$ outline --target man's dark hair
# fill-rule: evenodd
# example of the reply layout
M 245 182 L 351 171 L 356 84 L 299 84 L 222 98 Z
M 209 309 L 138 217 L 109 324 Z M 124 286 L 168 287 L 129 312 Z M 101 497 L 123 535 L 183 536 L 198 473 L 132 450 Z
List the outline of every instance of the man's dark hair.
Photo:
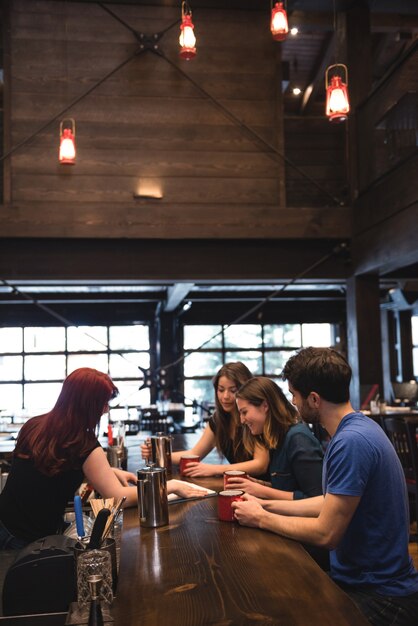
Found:
M 295 355 L 288 360 L 282 372 L 282 380 L 288 380 L 292 387 L 305 398 L 313 391 L 317 393 L 325 400 L 337 404 L 349 401 L 349 387 L 352 373 L 349 365 L 345 358 L 337 351 L 329 348 L 316 348 L 311 347 L 302 349 Z

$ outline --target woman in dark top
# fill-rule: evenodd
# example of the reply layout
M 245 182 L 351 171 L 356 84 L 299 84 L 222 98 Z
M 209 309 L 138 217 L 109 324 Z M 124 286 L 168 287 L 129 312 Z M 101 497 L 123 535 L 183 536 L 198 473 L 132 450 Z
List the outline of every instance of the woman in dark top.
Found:
M 101 416 L 108 408 L 108 402 L 119 393 L 108 375 L 91 368 L 80 368 L 67 377 L 54 408 L 47 414 L 35 417 L 26 422 L 20 431 L 15 450 L 11 469 L 5 486 L 0 496 L 0 549 L 18 549 L 34 540 L 60 531 L 65 507 L 85 478 L 105 498 L 126 496 L 125 506 L 131 506 L 137 503 L 137 488 L 128 484 L 136 481 L 136 475 L 110 467 L 105 454 L 98 441 L 95 432 Z M 176 487 L 175 492 L 184 496 L 196 494 L 190 487 L 187 493 Z M 168 491 L 173 491 L 169 480 Z
M 259 441 L 269 449 L 270 455 L 269 473 L 271 484 L 251 479 L 229 479 L 228 487 L 234 489 L 243 489 L 248 494 L 267 499 L 301 499 L 322 494 L 322 464 L 323 454 L 319 443 L 306 424 L 299 422 L 297 411 L 286 398 L 280 388 L 270 379 L 263 377 L 255 377 L 245 383 L 237 392 L 236 399 L 241 421 L 245 428 L 244 435 L 244 444 L 248 450 L 254 445 L 254 441 Z
M 252 374 L 242 362 L 231 362 L 223 366 L 217 373 L 213 380 L 213 384 L 215 391 L 215 411 L 199 440 L 192 449 L 173 453 L 172 457 L 173 463 L 179 463 L 182 455 L 186 453 L 198 455 L 201 459 L 206 456 L 216 447 L 220 455 L 226 458 L 230 464 L 223 464 L 195 463 L 188 465 L 184 473 L 190 477 L 198 477 L 219 475 L 230 469 L 239 469 L 258 476 L 265 473 L 268 465 L 268 452 L 266 448 L 255 440 L 244 446 L 242 436 L 242 427 L 239 420 L 239 416 L 235 401 L 235 394 L 238 388 L 249 379 L 252 378 Z M 145 443 L 142 447 L 142 453 L 145 458 L 149 456 L 149 448 Z

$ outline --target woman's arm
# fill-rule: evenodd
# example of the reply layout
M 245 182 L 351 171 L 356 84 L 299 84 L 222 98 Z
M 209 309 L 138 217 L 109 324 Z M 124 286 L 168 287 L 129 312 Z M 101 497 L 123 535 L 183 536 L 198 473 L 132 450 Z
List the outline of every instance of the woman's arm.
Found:
M 250 474 L 259 475 L 266 472 L 269 464 L 269 454 L 266 448 L 257 443 L 254 452 L 253 459 L 237 463 L 229 464 L 214 464 L 194 463 L 188 465 L 183 473 L 189 477 L 204 477 L 218 475 L 222 474 L 226 471 L 233 470 L 241 470 Z
M 137 488 L 133 486 L 124 486 L 116 476 L 117 473 L 120 479 L 127 476 L 135 476 L 127 472 L 122 476 L 109 465 L 106 455 L 101 447 L 96 447 L 90 454 L 83 465 L 83 471 L 88 482 L 101 494 L 103 498 L 121 498 L 127 496 L 123 507 L 135 506 L 137 503 Z M 182 484 L 177 481 L 167 481 L 167 490 L 168 494 L 173 493 L 183 497 L 193 497 L 207 494 L 204 490 L 200 491 Z
M 119 498 L 126 497 L 124 507 L 134 506 L 137 502 L 137 488 L 133 486 L 123 486 L 116 476 L 107 459 L 106 455 L 101 447 L 97 447 L 92 451 L 83 464 L 83 472 L 88 482 L 101 494 L 103 498 L 111 498 L 109 497 Z
M 237 477 L 228 479 L 228 488 L 244 490 L 246 493 L 256 497 L 264 499 L 293 500 L 293 492 L 289 492 L 273 488 L 262 481 L 256 481 L 250 478 L 241 478 Z

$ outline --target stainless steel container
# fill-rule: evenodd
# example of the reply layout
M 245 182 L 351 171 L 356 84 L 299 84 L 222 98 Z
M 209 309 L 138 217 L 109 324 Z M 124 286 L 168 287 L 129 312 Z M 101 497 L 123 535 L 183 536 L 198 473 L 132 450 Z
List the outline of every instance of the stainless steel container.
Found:
M 167 473 L 167 478 L 172 478 L 172 440 L 171 436 L 158 433 L 155 435 L 151 436 L 151 458 L 153 463 L 157 466 L 166 469 Z
M 115 445 L 113 446 L 108 446 L 107 451 L 107 456 L 109 463 L 112 467 L 124 469 L 126 470 L 127 464 L 127 450 L 124 445 L 120 446 Z
M 157 527 L 169 524 L 168 509 L 166 469 L 151 464 L 137 471 L 138 483 L 137 481 L 139 515 L 140 525 L 146 527 Z

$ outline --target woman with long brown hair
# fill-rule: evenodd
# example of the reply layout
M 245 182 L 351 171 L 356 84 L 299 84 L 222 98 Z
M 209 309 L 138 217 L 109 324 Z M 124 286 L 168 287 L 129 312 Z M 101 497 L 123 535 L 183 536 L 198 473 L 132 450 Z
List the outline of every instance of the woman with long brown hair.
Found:
M 235 400 L 235 395 L 238 389 L 248 380 L 253 377 L 251 371 L 241 362 L 231 362 L 222 366 L 213 379 L 213 384 L 215 392 L 215 410 L 197 443 L 190 450 L 174 452 L 172 456 L 173 463 L 179 463 L 183 454 L 195 454 L 201 459 L 205 457 L 215 448 L 221 456 L 228 460 L 229 464 L 221 463 L 217 464 L 205 463 L 190 463 L 184 473 L 190 477 L 205 477 L 223 474 L 226 470 L 237 469 L 258 476 L 265 473 L 268 465 L 268 453 L 266 448 L 257 441 L 249 442 L 244 448 L 242 434 L 243 430 L 240 422 Z M 148 457 L 150 453 L 148 444 L 143 444 L 142 453 L 144 457 Z
M 137 503 L 137 488 L 128 484 L 137 480 L 134 474 L 111 468 L 96 436 L 96 429 L 103 413 L 107 411 L 109 402 L 119 392 L 108 375 L 91 368 L 80 368 L 71 373 L 66 379 L 54 408 L 48 413 L 33 418 L 24 424 L 19 434 L 8 479 L 0 497 L 0 549 L 18 549 L 41 537 L 57 533 L 62 529 L 63 515 L 67 502 L 72 499 L 84 478 L 105 498 L 113 497 L 117 498 L 126 497 L 125 506 L 131 506 Z M 183 496 L 195 494 L 195 490 L 175 486 L 175 493 Z M 168 482 L 168 492 L 174 491 Z
M 306 424 L 299 422 L 297 409 L 288 401 L 279 386 L 266 377 L 255 377 L 245 383 L 236 393 L 236 400 L 241 422 L 244 426 L 243 442 L 246 449 L 250 450 L 256 441 L 267 448 L 270 454 L 269 470 L 271 483 L 249 479 L 229 479 L 228 487 L 234 489 L 244 489 L 246 493 L 257 497 L 271 499 L 301 499 L 322 494 L 322 451 L 319 443 Z

